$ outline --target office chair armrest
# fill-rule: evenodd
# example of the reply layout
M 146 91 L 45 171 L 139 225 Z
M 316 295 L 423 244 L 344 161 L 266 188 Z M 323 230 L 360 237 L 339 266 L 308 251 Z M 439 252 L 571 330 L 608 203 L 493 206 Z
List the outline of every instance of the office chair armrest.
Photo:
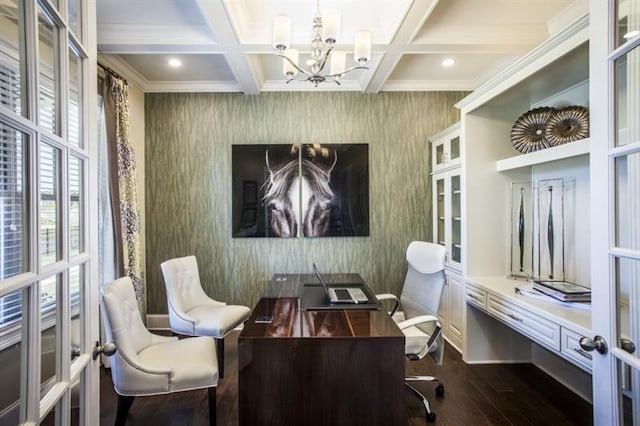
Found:
M 376 298 L 380 301 L 389 300 L 394 300 L 395 302 L 393 309 L 389 312 L 389 316 L 393 316 L 397 310 L 399 306 L 399 300 L 395 295 L 391 294 L 375 294 Z
M 440 328 L 441 326 L 437 317 L 430 315 L 423 315 L 406 320 L 397 323 L 398 327 L 402 330 L 419 324 L 434 322 L 436 323 L 436 327 Z
M 430 315 L 424 315 L 416 317 L 397 323 L 397 324 L 401 330 L 414 326 L 421 324 L 428 323 L 435 323 L 435 328 L 432 334 L 430 335 L 427 343 L 419 353 L 414 355 L 418 359 L 422 359 L 425 355 L 431 351 L 435 343 L 440 341 L 442 336 L 442 332 L 441 325 L 438 318 L 434 316 Z

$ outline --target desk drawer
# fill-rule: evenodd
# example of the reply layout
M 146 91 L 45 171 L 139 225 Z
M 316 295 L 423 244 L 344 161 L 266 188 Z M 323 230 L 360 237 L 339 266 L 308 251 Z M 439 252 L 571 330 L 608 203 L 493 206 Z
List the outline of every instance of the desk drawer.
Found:
M 486 303 L 487 293 L 482 289 L 474 286 L 467 283 L 466 285 L 465 296 L 467 303 L 475 306 L 481 309 L 486 311 Z
M 537 315 L 531 312 L 509 303 L 492 295 L 488 295 L 488 313 L 517 330 L 528 336 L 533 340 L 546 346 L 558 351 L 560 350 L 560 326 Z
M 585 351 L 579 346 L 579 341 L 582 335 L 563 327 L 561 329 L 561 352 L 575 364 L 582 367 L 591 373 L 592 363 L 592 357 L 591 353 Z

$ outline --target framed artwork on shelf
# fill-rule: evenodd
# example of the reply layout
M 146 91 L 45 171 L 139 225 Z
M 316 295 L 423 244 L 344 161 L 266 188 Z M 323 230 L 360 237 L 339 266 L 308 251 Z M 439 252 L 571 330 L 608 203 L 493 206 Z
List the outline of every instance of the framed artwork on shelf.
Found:
M 534 226 L 533 189 L 532 182 L 512 182 L 510 186 L 511 212 L 511 240 L 510 244 L 511 248 L 511 264 L 510 276 L 516 278 L 529 279 L 533 277 L 533 244 Z

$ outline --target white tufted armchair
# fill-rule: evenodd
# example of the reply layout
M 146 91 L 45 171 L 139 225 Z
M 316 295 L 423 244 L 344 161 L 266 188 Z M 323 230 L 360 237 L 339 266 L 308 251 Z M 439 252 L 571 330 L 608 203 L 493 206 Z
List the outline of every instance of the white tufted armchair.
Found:
M 116 344 L 117 350 L 111 358 L 111 374 L 115 390 L 118 395 L 118 407 L 115 424 L 124 425 L 135 396 L 144 396 L 207 388 L 208 394 L 211 426 L 216 424 L 216 388 L 218 381 L 218 372 L 217 359 L 214 342 L 209 337 L 180 339 L 176 337 L 154 335 L 147 330 L 142 321 L 135 297 L 132 280 L 126 276 L 108 284 L 102 290 L 102 310 L 107 340 Z
M 216 339 L 220 377 L 224 377 L 224 339 L 228 333 L 248 319 L 251 311 L 247 306 L 231 305 L 210 298 L 204 291 L 201 284 L 197 262 L 195 255 L 167 260 L 161 264 L 166 289 L 170 324 L 172 332 L 190 336 L 209 336 Z

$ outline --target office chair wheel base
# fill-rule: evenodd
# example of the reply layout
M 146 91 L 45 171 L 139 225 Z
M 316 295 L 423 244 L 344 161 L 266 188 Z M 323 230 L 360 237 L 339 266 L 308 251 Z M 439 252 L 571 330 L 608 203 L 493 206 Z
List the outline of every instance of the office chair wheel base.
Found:
M 434 412 L 426 413 L 426 420 L 431 423 L 435 422 L 436 418 L 436 413 Z
M 443 384 L 438 384 L 435 390 L 436 396 L 439 397 L 443 397 L 445 392 L 445 390 Z

